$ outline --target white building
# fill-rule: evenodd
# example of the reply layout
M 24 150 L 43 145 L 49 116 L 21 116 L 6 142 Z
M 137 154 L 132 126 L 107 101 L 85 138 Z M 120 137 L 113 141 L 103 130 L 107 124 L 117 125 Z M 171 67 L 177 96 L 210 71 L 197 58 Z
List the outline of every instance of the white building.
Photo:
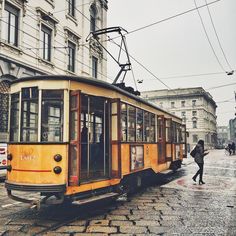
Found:
M 217 142 L 218 148 L 221 148 L 225 146 L 228 142 L 229 138 L 229 127 L 227 126 L 217 126 Z
M 94 30 L 107 27 L 107 0 L 26 0 L 0 0 L 0 142 L 7 140 L 8 106 L 8 102 L 9 82 L 20 77 L 45 74 L 78 75 L 91 77 L 102 80 L 106 80 L 107 70 L 107 59 L 106 54 L 95 40 L 86 41 L 87 36 Z M 106 48 L 106 35 L 101 35 L 100 40 Z
M 216 144 L 216 108 L 216 104 L 211 95 L 202 88 L 200 86 L 195 88 L 190 88 L 167 90 L 157 90 L 142 92 L 141 95 L 142 97 L 155 104 L 162 108 L 166 109 L 172 113 L 182 118 L 184 124 L 186 124 L 186 128 L 189 134 L 187 139 L 188 149 L 190 151 L 199 139 L 204 139 L 206 148 L 214 148 Z
M 232 141 L 236 142 L 236 118 L 232 118 L 234 119 L 230 119 L 229 122 L 229 137 L 230 141 Z

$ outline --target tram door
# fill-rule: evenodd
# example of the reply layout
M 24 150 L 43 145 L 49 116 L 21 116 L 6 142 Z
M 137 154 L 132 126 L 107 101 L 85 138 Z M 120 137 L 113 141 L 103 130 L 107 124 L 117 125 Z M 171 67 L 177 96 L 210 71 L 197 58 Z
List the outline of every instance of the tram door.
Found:
M 165 134 L 166 148 L 166 161 L 172 161 L 173 153 L 172 131 L 172 119 L 170 118 L 166 118 L 165 121 L 165 132 L 166 130 Z
M 183 153 L 183 157 L 186 158 L 187 156 L 187 148 L 186 137 L 187 139 L 186 134 L 187 136 L 186 129 L 186 125 L 182 124 L 181 127 L 181 140 Z
M 80 133 L 81 154 L 80 163 L 80 181 L 84 182 L 95 179 L 106 178 L 109 176 L 109 135 L 109 118 L 110 114 L 108 100 L 104 98 L 92 96 L 85 95 L 81 94 L 81 102 Z
M 165 145 L 165 123 L 164 116 L 158 116 L 157 120 L 158 134 L 158 163 L 164 163 L 165 161 L 166 152 Z

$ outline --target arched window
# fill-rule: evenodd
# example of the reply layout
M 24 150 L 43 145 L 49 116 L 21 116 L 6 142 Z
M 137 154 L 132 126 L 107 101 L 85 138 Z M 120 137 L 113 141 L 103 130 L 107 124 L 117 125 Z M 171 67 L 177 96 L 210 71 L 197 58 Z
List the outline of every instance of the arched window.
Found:
M 90 31 L 93 32 L 96 30 L 96 24 L 97 10 L 95 5 L 92 5 L 90 9 Z

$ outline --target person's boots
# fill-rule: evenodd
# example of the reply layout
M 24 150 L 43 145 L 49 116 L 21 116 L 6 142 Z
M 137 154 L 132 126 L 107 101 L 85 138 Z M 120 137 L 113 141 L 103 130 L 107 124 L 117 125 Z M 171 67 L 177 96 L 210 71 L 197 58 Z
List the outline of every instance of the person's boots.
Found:
M 195 183 L 196 181 L 196 177 L 198 176 L 194 175 L 192 178 Z

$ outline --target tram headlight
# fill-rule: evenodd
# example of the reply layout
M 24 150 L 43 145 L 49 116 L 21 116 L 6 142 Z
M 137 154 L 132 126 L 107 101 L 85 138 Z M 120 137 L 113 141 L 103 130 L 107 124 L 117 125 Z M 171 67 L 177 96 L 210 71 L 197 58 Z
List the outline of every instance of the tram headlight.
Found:
M 54 159 L 56 162 L 60 162 L 62 160 L 62 156 L 60 154 L 56 154 L 54 157 Z
M 10 162 L 11 161 L 13 157 L 12 158 L 12 154 L 7 154 L 7 158 Z
M 54 169 L 54 173 L 59 174 L 61 173 L 62 169 L 61 167 L 57 166 L 55 167 L 54 167 L 53 171 Z

